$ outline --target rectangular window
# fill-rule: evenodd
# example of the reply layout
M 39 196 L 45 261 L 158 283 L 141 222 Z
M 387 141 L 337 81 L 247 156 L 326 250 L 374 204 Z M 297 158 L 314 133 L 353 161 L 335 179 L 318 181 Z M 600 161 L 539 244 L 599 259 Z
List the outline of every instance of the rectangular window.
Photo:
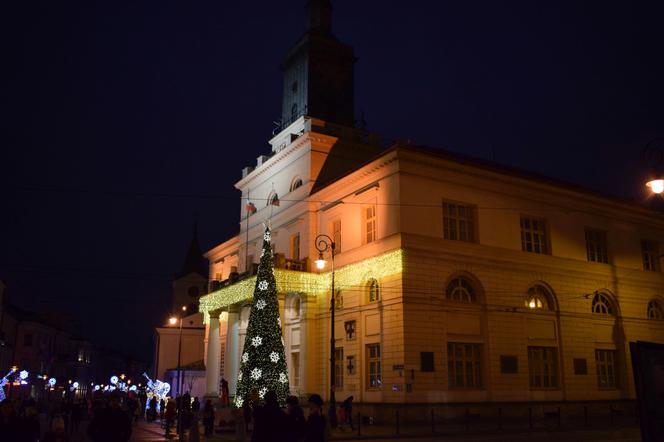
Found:
M 292 375 L 290 380 L 293 387 L 298 387 L 300 384 L 300 356 L 299 352 L 293 352 L 291 355 L 291 365 Z
M 554 388 L 558 387 L 557 361 L 557 349 L 554 347 L 542 347 L 528 346 L 528 352 L 530 383 L 530 388 Z
M 481 344 L 455 343 L 451 342 L 447 344 L 448 362 L 448 378 L 449 388 L 481 388 Z
M 433 372 L 435 371 L 434 362 L 434 353 L 432 352 L 421 352 L 421 371 L 424 372 Z
M 24 335 L 23 344 L 26 347 L 31 347 L 33 343 L 33 335 L 29 333 L 25 333 Z
M 642 247 L 643 266 L 644 270 L 649 271 L 660 272 L 660 263 L 659 244 L 654 241 L 643 240 L 641 243 Z
M 354 320 L 352 321 L 347 321 L 344 323 L 344 327 L 346 335 L 346 340 L 351 340 L 355 339 L 356 333 L 356 321 Z
M 332 222 L 332 239 L 335 245 L 335 254 L 341 253 L 342 250 L 341 245 L 341 220 L 336 220 Z
M 455 203 L 443 202 L 443 219 L 444 239 L 457 240 L 470 242 L 474 242 L 474 230 L 475 226 L 474 213 L 474 209 L 472 206 L 459 204 Z
M 343 388 L 344 370 L 344 363 L 343 348 L 335 348 L 335 362 L 334 360 L 335 367 L 335 388 L 341 389 Z
M 366 243 L 370 243 L 376 240 L 376 205 L 368 205 L 363 207 L 364 212 L 365 234 L 364 238 Z
M 290 253 L 291 259 L 295 260 L 299 260 L 300 258 L 300 234 L 298 233 L 296 234 L 291 236 L 290 241 Z
M 381 374 L 381 353 L 380 344 L 370 344 L 366 346 L 367 362 L 367 389 L 379 389 L 382 383 Z
M 595 352 L 598 382 L 598 386 L 601 388 L 616 388 L 616 369 L 615 356 L 616 352 L 613 350 L 596 350 Z
M 586 228 L 585 234 L 587 253 L 587 259 L 589 262 L 608 263 L 607 239 L 605 231 L 598 230 L 594 229 Z
M 530 217 L 521 216 L 520 221 L 522 251 L 543 254 L 548 253 L 546 234 L 546 225 L 544 220 Z

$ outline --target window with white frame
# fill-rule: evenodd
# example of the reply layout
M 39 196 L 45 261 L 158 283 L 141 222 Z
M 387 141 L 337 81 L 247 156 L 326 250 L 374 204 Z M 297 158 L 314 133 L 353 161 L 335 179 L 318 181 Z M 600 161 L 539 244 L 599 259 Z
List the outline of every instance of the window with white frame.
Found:
M 612 300 L 606 295 L 602 293 L 597 292 L 594 296 L 592 302 L 592 312 L 597 314 L 608 315 L 615 315 L 615 311 Z
M 380 287 L 378 281 L 375 279 L 370 279 L 367 285 L 368 289 L 368 295 L 369 302 L 376 302 L 380 300 Z
M 661 305 L 659 301 L 653 299 L 648 303 L 647 312 L 648 319 L 659 320 L 664 319 L 664 310 Z
M 376 206 L 377 205 L 373 204 L 363 206 L 364 232 L 364 242 L 368 244 L 376 240 Z
M 380 389 L 382 384 L 381 359 L 381 351 L 380 344 L 370 344 L 366 346 L 367 380 L 367 389 Z
M 660 272 L 660 264 L 659 243 L 654 241 L 644 240 L 641 242 L 643 265 L 643 269 L 647 271 Z
M 449 282 L 446 291 L 446 299 L 454 301 L 468 303 L 476 303 L 476 298 L 475 291 L 470 281 L 463 277 L 456 277 Z
M 616 380 L 616 350 L 610 350 L 597 349 L 595 350 L 598 384 L 599 388 L 616 388 L 617 385 Z
M 471 242 L 475 242 L 474 228 L 475 230 L 474 210 L 473 206 L 449 202 L 443 202 L 443 228 L 444 238 L 450 240 L 455 240 Z
M 601 230 L 586 228 L 585 231 L 585 236 L 587 252 L 587 259 L 589 262 L 608 263 L 608 253 L 606 232 Z
M 467 343 L 449 342 L 447 345 L 448 367 L 448 378 L 449 388 L 482 388 L 481 363 L 481 344 Z
M 530 388 L 554 388 L 558 387 L 558 374 L 557 349 L 554 347 L 528 346 L 528 353 L 530 384 Z
M 520 220 L 521 240 L 522 250 L 528 252 L 542 254 L 548 253 L 546 233 L 546 224 L 543 219 L 521 216 Z

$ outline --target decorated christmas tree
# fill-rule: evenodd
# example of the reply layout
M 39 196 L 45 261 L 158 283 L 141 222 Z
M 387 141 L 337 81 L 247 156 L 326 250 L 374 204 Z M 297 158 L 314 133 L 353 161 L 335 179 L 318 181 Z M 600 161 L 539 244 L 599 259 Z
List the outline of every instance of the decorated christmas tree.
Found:
M 255 390 L 261 400 L 268 391 L 274 391 L 280 403 L 284 404 L 289 392 L 288 375 L 283 341 L 281 331 L 281 324 L 276 284 L 273 268 L 273 262 L 270 230 L 266 227 L 256 282 L 251 311 L 249 318 L 239 372 L 235 405 L 240 408 L 250 394 Z

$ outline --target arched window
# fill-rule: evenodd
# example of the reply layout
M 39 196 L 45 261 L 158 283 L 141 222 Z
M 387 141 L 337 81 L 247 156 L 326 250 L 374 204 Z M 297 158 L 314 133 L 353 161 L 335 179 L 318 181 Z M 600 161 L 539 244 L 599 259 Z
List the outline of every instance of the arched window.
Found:
M 278 205 L 278 196 L 276 192 L 272 191 L 268 197 L 266 202 L 266 206 L 270 206 L 271 204 Z
M 446 297 L 448 300 L 468 303 L 472 303 L 476 302 L 476 298 L 475 291 L 472 284 L 465 278 L 461 277 L 453 278 L 448 285 L 446 291 Z
M 370 279 L 367 285 L 369 294 L 369 302 L 376 302 L 380 300 L 380 287 L 378 281 L 375 279 Z
M 547 289 L 540 285 L 535 285 L 528 290 L 527 296 L 525 300 L 525 306 L 530 309 L 552 310 L 552 306 L 550 300 L 550 296 Z
M 296 177 L 292 182 L 290 189 L 290 191 L 292 191 L 302 186 L 303 184 L 303 180 L 298 177 Z
M 657 300 L 651 300 L 648 304 L 647 311 L 648 319 L 659 320 L 664 320 L 664 310 L 661 305 Z
M 343 294 L 341 290 L 336 288 L 335 293 L 335 300 L 334 298 L 335 304 L 335 308 L 338 310 L 343 309 Z
M 610 298 L 606 295 L 602 293 L 596 293 L 592 301 L 592 312 L 597 314 L 608 315 L 614 315 L 615 313 L 614 307 L 612 302 Z

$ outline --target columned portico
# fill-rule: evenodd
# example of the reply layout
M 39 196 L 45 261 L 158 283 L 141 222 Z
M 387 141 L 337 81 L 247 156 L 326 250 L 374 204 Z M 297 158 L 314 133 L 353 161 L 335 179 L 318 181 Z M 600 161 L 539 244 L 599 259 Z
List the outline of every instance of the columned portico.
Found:
M 220 371 L 221 344 L 220 343 L 220 321 L 221 309 L 209 311 L 210 318 L 209 323 L 209 332 L 207 344 L 206 377 L 206 396 L 215 398 L 219 397 Z

